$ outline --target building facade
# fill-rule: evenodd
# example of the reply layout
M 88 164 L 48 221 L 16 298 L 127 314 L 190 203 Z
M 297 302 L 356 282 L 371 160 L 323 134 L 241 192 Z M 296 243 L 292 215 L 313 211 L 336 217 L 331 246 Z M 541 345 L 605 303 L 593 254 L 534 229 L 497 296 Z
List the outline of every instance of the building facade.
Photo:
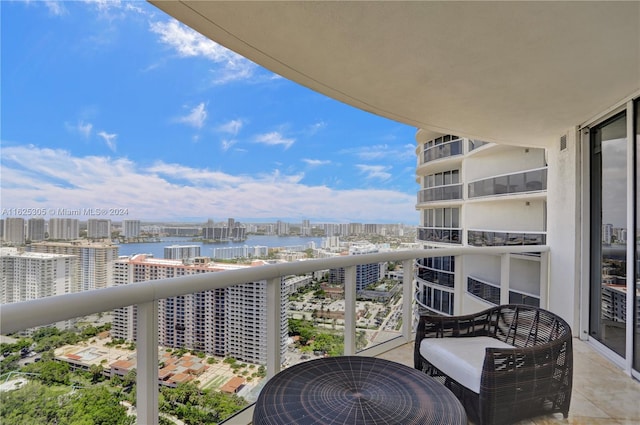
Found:
M 92 239 L 104 239 L 111 238 L 111 220 L 105 219 L 89 219 L 87 222 L 87 238 Z
M 3 241 L 13 245 L 23 245 L 25 242 L 25 221 L 23 218 L 15 217 L 9 217 L 4 220 L 4 224 Z
M 219 356 L 231 356 L 237 359 L 257 364 L 266 364 L 267 359 L 266 342 L 266 282 L 262 281 L 239 285 L 160 300 L 158 308 L 159 344 L 166 347 L 191 349 Z M 211 263 L 208 258 L 196 258 L 187 263 L 179 260 L 155 259 L 142 254 L 129 258 L 116 261 L 115 268 L 116 272 L 115 281 L 117 285 L 127 284 L 194 274 L 218 272 L 247 266 Z M 115 310 L 112 331 L 113 337 L 136 341 L 137 336 L 135 333 L 137 316 L 135 305 L 125 308 Z M 281 354 L 285 353 L 287 332 L 286 319 L 286 297 L 281 298 L 282 305 Z
M 79 220 L 70 218 L 50 218 L 48 224 L 49 240 L 74 240 L 79 238 Z
M 45 222 L 44 218 L 30 218 L 27 222 L 27 238 L 31 241 L 41 241 L 45 239 Z
M 122 225 L 122 235 L 126 238 L 135 238 L 140 236 L 141 227 L 140 220 L 123 220 Z
M 173 245 L 164 247 L 164 259 L 183 260 L 190 259 L 200 257 L 201 246 L 197 245 Z
M 417 197 L 417 208 L 420 213 L 420 225 L 417 232 L 417 240 L 426 249 L 460 246 L 546 245 L 546 196 L 547 174 L 545 149 L 500 145 L 449 135 L 426 139 L 424 131 L 419 130 L 416 135 L 418 160 L 417 175 L 421 187 Z M 509 301 L 539 306 L 540 255 L 509 256 L 505 264 L 494 256 L 440 257 L 420 259 L 416 265 L 416 299 L 419 313 L 426 310 L 447 315 L 470 313 L 501 303 L 501 287 L 509 288 Z M 456 291 L 456 278 L 461 282 L 461 290 Z
M 44 242 L 32 243 L 29 248 L 31 252 L 60 254 L 67 255 L 72 255 L 78 257 L 78 266 L 76 272 L 76 278 L 79 283 L 79 290 L 87 290 L 105 288 L 109 286 L 113 283 L 114 275 L 114 263 L 118 256 L 118 246 L 105 243 L 92 243 L 84 242 Z

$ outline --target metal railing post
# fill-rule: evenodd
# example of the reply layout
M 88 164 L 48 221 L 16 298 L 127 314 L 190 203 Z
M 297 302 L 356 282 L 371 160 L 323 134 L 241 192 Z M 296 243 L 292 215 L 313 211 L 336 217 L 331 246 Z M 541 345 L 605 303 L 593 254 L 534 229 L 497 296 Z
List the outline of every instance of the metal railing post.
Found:
M 354 355 L 356 352 L 356 342 L 355 344 L 356 335 L 356 266 L 350 266 L 345 268 L 345 314 L 344 337 L 344 355 Z
M 137 425 L 143 425 L 158 424 L 158 398 L 159 394 L 158 385 L 158 306 L 157 301 L 152 301 L 143 303 L 137 305 L 137 379 L 136 397 Z
M 412 339 L 413 327 L 413 322 L 412 305 L 414 290 L 413 285 L 413 281 L 414 269 L 413 271 L 414 260 L 405 260 L 402 262 L 403 266 L 403 289 L 402 294 L 403 298 L 402 305 L 402 335 L 407 342 Z
M 509 253 L 500 255 L 501 264 L 500 285 L 500 304 L 509 304 L 510 275 L 510 262 L 511 257 Z
M 281 343 L 281 277 L 267 279 L 266 295 L 267 323 L 267 378 L 270 379 L 280 371 L 281 363 L 280 349 Z

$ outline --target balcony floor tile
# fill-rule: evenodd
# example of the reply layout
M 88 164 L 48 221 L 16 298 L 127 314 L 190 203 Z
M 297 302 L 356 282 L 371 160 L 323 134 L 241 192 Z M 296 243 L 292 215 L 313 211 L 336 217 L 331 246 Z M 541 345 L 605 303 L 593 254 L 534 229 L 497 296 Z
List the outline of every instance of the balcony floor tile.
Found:
M 542 416 L 518 422 L 517 425 L 550 425 L 554 424 L 585 425 L 636 425 L 640 423 L 640 383 L 626 375 L 599 354 L 590 346 L 584 342 L 574 338 L 574 376 L 571 406 L 567 420 L 560 414 Z M 378 357 L 397 362 L 413 367 L 413 344 L 407 344 L 384 353 Z

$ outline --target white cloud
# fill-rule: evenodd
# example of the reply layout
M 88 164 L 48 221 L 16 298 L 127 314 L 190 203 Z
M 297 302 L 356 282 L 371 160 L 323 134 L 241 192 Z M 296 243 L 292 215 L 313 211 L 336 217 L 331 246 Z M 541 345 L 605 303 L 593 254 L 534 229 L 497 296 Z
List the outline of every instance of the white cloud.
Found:
M 311 159 L 304 158 L 301 160 L 311 166 L 329 165 L 332 162 L 329 160 L 327 160 Z
M 393 145 L 382 144 L 380 145 L 374 145 L 341 150 L 340 153 L 354 155 L 362 160 L 370 160 L 383 159 L 387 161 L 404 161 L 409 160 L 413 161 L 415 158 L 415 146 L 410 144 L 400 145 L 397 146 Z
M 202 128 L 207 117 L 207 113 L 206 108 L 204 103 L 200 103 L 190 111 L 188 115 L 176 118 L 177 122 L 183 123 L 199 129 Z
M 218 131 L 231 134 L 231 135 L 236 136 L 239 132 L 244 124 L 242 120 L 238 119 L 234 120 L 232 120 L 226 123 L 221 125 L 218 127 Z
M 252 77 L 257 66 L 243 57 L 233 52 L 205 37 L 188 27 L 173 19 L 168 21 L 151 23 L 151 31 L 159 35 L 161 42 L 175 50 L 182 57 L 202 57 L 210 60 L 216 64 L 217 68 L 213 70 L 214 74 L 213 81 L 220 84 L 232 81 L 248 79 Z
M 105 132 L 105 131 L 101 131 L 97 134 L 104 139 L 107 145 L 111 150 L 115 152 L 117 147 L 116 142 L 117 134 L 111 134 Z
M 310 135 L 314 135 L 327 126 L 327 124 L 323 121 L 319 121 L 309 126 L 307 133 Z
M 66 15 L 68 12 L 63 3 L 59 1 L 45 1 L 44 3 L 47 8 L 52 15 L 59 16 Z
M 80 123 L 79 121 L 77 128 L 80 133 L 86 138 L 90 137 L 93 125 L 90 123 L 85 123 L 81 121 Z
M 221 143 L 221 149 L 226 152 L 227 151 L 234 145 L 238 142 L 235 140 L 222 140 Z
M 85 138 L 90 138 L 93 127 L 92 123 L 86 123 L 83 121 L 79 121 L 77 124 L 73 125 L 65 122 L 65 126 L 69 132 L 75 133 L 79 133 L 81 135 Z
M 360 174 L 364 174 L 367 179 L 378 179 L 382 181 L 388 180 L 392 177 L 391 173 L 387 172 L 392 168 L 390 166 L 374 165 L 356 164 L 356 168 L 359 170 Z
M 416 195 L 387 190 L 367 189 L 339 190 L 324 186 L 310 186 L 302 183 L 303 174 L 286 174 L 279 171 L 264 175 L 232 175 L 223 172 L 159 162 L 149 167 L 142 167 L 128 159 L 92 156 L 76 157 L 63 150 L 44 149 L 32 146 L 5 146 L 1 156 L 3 175 L 2 199 L 4 206 L 56 208 L 120 207 L 129 209 L 128 218 L 155 220 L 179 220 L 185 217 L 200 217 L 203 221 L 212 216 L 265 219 L 276 217 L 286 220 L 305 217 L 317 220 L 414 223 L 417 219 L 414 207 Z
M 277 132 L 270 132 L 272 133 L 267 133 L 256 136 L 255 141 L 263 144 L 272 146 L 277 145 L 284 145 L 285 150 L 295 143 L 295 139 L 285 138 L 281 133 Z

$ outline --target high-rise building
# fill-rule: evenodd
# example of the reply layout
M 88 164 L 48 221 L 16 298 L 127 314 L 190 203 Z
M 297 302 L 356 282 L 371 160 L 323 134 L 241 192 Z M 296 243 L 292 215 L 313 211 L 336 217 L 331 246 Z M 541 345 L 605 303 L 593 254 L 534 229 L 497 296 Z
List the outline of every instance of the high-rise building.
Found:
M 180 260 L 184 260 L 197 257 L 200 257 L 200 251 L 201 247 L 198 245 L 173 245 L 164 247 L 164 258 L 167 259 Z
M 37 241 L 41 241 L 45 239 L 45 222 L 44 218 L 30 218 L 27 223 L 27 237 L 31 242 Z
M 380 263 L 373 263 L 369 264 L 356 265 L 356 290 L 359 291 L 380 280 Z M 375 245 L 367 243 L 354 243 L 349 249 L 348 255 L 358 255 L 375 253 L 379 252 L 377 247 Z M 337 269 L 330 269 L 329 274 L 329 283 L 336 284 L 345 284 L 345 268 L 339 268 Z
M 50 218 L 48 225 L 49 240 L 74 240 L 79 238 L 79 220 L 71 218 Z
M 135 238 L 140 236 L 140 231 L 141 227 L 140 224 L 140 220 L 123 220 L 122 229 L 122 235 L 126 238 Z
M 193 349 L 220 356 L 232 356 L 240 360 L 260 364 L 266 364 L 267 355 L 266 346 L 266 281 L 247 283 L 240 285 L 160 300 L 158 309 L 159 337 L 159 344 L 168 347 Z M 182 261 L 150 258 L 142 254 L 126 259 L 121 259 L 115 262 L 115 283 L 119 285 L 180 276 L 242 268 L 247 266 L 210 263 L 208 258 L 197 258 L 188 263 Z M 138 337 L 135 333 L 137 316 L 135 306 L 115 310 L 111 333 L 114 337 L 133 341 Z M 285 353 L 287 333 L 286 309 L 287 297 L 282 297 L 281 338 L 281 354 Z
M 21 245 L 25 243 L 25 221 L 23 218 L 15 217 L 9 217 L 4 220 L 4 241 L 10 244 L 17 245 Z
M 42 253 L 24 252 L 14 248 L 0 248 L 0 304 L 4 304 L 31 300 L 70 293 L 77 292 L 78 288 L 76 274 L 78 259 L 72 255 L 48 254 Z M 65 329 L 71 326 L 74 321 L 65 321 L 54 324 L 61 329 Z
M 87 225 L 87 237 L 90 239 L 102 239 L 111 238 L 111 220 L 105 219 L 89 219 Z
M 75 255 L 78 259 L 78 264 L 76 278 L 79 283 L 80 290 L 87 290 L 103 288 L 113 285 L 114 262 L 118 257 L 118 246 L 107 243 L 71 242 L 39 242 L 37 243 L 32 243 L 29 248 L 31 252 L 63 254 L 68 255 Z
M 425 131 L 419 130 L 416 135 L 419 159 L 417 172 L 421 186 L 417 200 L 421 224 L 418 228 L 417 239 L 426 249 L 436 249 L 442 247 L 469 246 L 544 245 L 546 241 L 546 196 L 547 174 L 545 150 L 494 144 L 450 135 L 428 138 Z M 501 279 L 505 277 L 500 261 L 496 256 L 478 255 L 477 256 L 428 258 L 418 261 L 416 281 L 417 294 L 416 299 L 421 309 L 449 315 L 476 311 L 500 303 Z M 509 269 L 527 278 L 514 279 L 510 281 L 509 301 L 537 305 L 539 301 L 540 256 L 514 256 L 510 256 Z M 457 300 L 454 291 L 456 270 L 462 270 L 465 291 L 461 300 Z

